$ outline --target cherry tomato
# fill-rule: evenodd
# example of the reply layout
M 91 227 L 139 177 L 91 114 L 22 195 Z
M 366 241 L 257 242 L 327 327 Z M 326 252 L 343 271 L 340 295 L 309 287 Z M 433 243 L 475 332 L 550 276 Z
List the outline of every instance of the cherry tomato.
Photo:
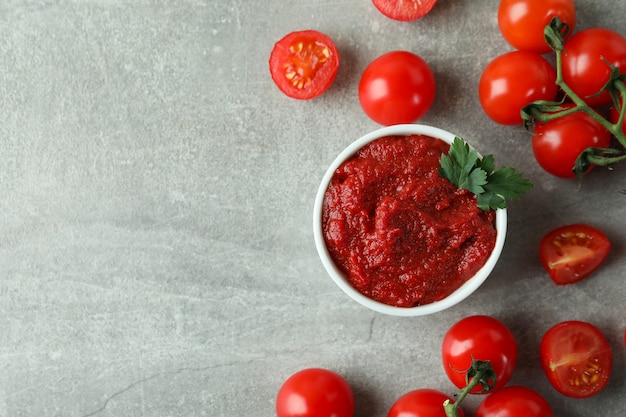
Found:
M 374 6 L 383 14 L 389 18 L 401 21 L 411 21 L 419 19 L 428 13 L 434 6 L 437 0 L 373 0 Z
M 429 110 L 434 101 L 436 90 L 434 74 L 428 64 L 419 56 L 407 51 L 392 51 L 377 58 L 368 65 L 361 77 L 358 91 L 360 103 L 366 114 L 373 120 L 382 125 L 389 125 L 415 122 Z
M 523 123 L 519 112 L 524 106 L 536 100 L 555 100 L 558 90 L 555 83 L 556 73 L 548 61 L 538 54 L 524 51 L 511 51 L 495 58 L 484 69 L 479 81 L 479 98 L 483 109 L 488 116 L 497 123 L 505 125 L 515 125 Z
M 516 49 L 543 54 L 552 51 L 546 42 L 544 36 L 544 29 L 554 17 L 558 16 L 561 21 L 569 25 L 569 33 L 573 32 L 576 21 L 576 10 L 573 0 L 501 0 L 498 10 L 498 26 L 505 40 Z
M 542 368 L 552 386 L 561 393 L 567 396 L 577 398 L 585 398 L 595 395 L 607 385 L 610 377 L 612 362 L 612 352 L 609 344 L 603 333 L 595 326 L 589 323 L 580 321 L 566 321 L 558 324 L 549 329 L 543 337 L 540 346 L 540 357 Z
M 611 133 L 585 112 L 575 112 L 544 123 L 537 123 L 534 128 L 532 139 L 532 147 L 536 160 L 543 169 L 552 175 L 563 178 L 573 178 L 577 175 L 572 171 L 578 156 L 588 147 L 597 147 L 604 148 L 609 147 L 611 140 Z
M 609 79 L 611 70 L 607 62 L 618 68 L 621 74 L 626 72 L 626 40 L 620 33 L 604 28 L 591 28 L 575 33 L 565 44 L 565 49 L 562 59 L 562 69 L 563 81 L 578 95 L 591 106 L 601 106 L 611 102 L 610 95 L 606 91 L 596 96 Z
M 539 394 L 533 390 L 522 386 L 511 386 L 502 389 L 487 396 L 479 405 L 476 411 L 475 417 L 553 417 L 554 413 L 548 402 Z
M 314 98 L 318 96 L 328 89 L 334 80 L 338 71 L 339 63 L 339 55 L 336 47 L 331 38 L 324 34 L 314 30 L 304 30 L 290 33 L 276 43 L 270 55 L 269 64 L 271 76 L 277 86 L 284 94 L 295 99 L 306 100 Z
M 308 368 L 295 373 L 284 382 L 277 395 L 276 406 L 277 417 L 353 417 L 354 411 L 354 400 L 352 391 L 346 380 L 338 374 L 330 370 L 318 368 Z
M 465 371 L 469 368 L 473 359 L 490 362 L 496 374 L 496 389 L 502 388 L 509 380 L 515 368 L 518 352 L 517 343 L 512 333 L 504 323 L 492 317 L 481 315 L 467 317 L 459 321 L 450 328 L 444 337 L 442 347 L 443 366 L 449 378 L 459 389 L 466 386 Z M 471 393 L 477 393 L 483 389 L 478 385 L 472 389 Z
M 394 403 L 389 411 L 387 417 L 447 417 L 442 403 L 447 400 L 453 403 L 452 399 L 444 393 L 430 389 L 418 389 L 405 394 Z M 460 417 L 465 416 L 460 408 L 458 410 Z
M 611 245 L 605 234 L 592 226 L 581 224 L 573 224 L 557 228 L 547 233 L 540 242 L 539 251 L 541 263 L 548 272 L 552 280 L 558 285 L 565 285 L 577 282 L 587 277 L 599 267 L 605 260 L 609 253 Z

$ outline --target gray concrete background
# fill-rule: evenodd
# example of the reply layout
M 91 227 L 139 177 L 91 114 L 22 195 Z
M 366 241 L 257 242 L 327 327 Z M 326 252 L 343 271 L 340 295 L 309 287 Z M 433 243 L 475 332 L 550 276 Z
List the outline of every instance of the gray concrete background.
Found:
M 595 170 L 578 192 L 575 182 L 552 178 L 535 165 L 528 134 L 520 127 L 495 126 L 478 108 L 477 85 L 481 70 L 495 56 L 511 49 L 498 34 L 495 0 L 441 0 L 427 17 L 409 24 L 385 19 L 368 0 L 320 1 L 173 1 L 151 0 L 29 1 L 5 0 L 0 7 L 0 416 L 74 417 L 87 416 L 273 416 L 275 395 L 283 380 L 297 370 L 312 366 L 328 367 L 344 375 L 355 390 L 357 417 L 383 417 L 396 398 L 413 388 L 428 387 L 455 393 L 442 368 L 439 349 L 444 332 L 458 319 L 476 313 L 493 315 L 509 325 L 521 345 L 519 363 L 511 383 L 537 388 L 561 417 L 618 416 L 625 414 L 624 279 L 626 275 L 625 166 Z M 439 86 L 433 109 L 420 121 L 460 134 L 483 153 L 494 153 L 498 164 L 515 166 L 533 180 L 536 188 L 509 207 L 509 231 L 501 262 L 477 293 L 448 311 L 421 318 L 397 318 L 370 312 L 346 297 L 326 275 L 313 246 L 311 215 L 316 188 L 327 166 L 346 145 L 377 126 L 360 109 L 356 92 L 360 73 L 373 58 L 394 48 L 417 52 L 432 65 Z M 602 328 L 613 346 L 615 362 L 610 386 L 594 399 L 570 400 L 552 390 L 538 367 L 538 343 L 544 331 L 556 322 L 569 319 L 588 320 Z M 326 94 L 308 103 L 291 100 L 274 88 L 266 63 L 274 42 L 290 31 L 310 28 L 325 32 L 336 41 L 342 60 L 337 80 Z M 594 277 L 573 286 L 556 288 L 537 261 L 538 241 L 549 228 L 582 221 L 604 229 L 614 245 L 608 261 Z M 624 32 L 626 9 L 622 0 L 578 0 L 578 29 L 599 25 Z M 468 400 L 468 415 L 479 398 Z

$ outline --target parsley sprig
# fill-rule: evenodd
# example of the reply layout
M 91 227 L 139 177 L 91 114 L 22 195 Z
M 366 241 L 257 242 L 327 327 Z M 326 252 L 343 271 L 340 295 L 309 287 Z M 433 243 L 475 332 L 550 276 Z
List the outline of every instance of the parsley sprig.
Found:
M 447 153 L 441 156 L 439 174 L 461 189 L 465 189 L 476 195 L 478 207 L 483 210 L 506 208 L 506 199 L 512 200 L 532 188 L 532 183 L 512 167 L 501 167 L 495 170 L 495 161 L 493 155 L 479 156 L 476 150 L 472 149 L 463 139 L 456 136 Z

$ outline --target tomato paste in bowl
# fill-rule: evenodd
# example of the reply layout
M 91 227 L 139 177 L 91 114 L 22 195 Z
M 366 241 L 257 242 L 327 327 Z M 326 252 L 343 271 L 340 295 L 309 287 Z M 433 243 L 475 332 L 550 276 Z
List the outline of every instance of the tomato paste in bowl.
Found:
M 381 313 L 404 316 L 431 314 L 452 306 L 464 299 L 481 285 L 493 269 L 503 247 L 506 230 L 506 209 L 484 211 L 478 208 L 474 194 L 458 188 L 438 173 L 441 155 L 447 152 L 455 136 L 447 131 L 424 125 L 397 125 L 379 129 L 364 136 L 346 148 L 328 169 L 319 187 L 314 208 L 314 235 L 317 249 L 325 269 L 344 292 L 363 305 Z

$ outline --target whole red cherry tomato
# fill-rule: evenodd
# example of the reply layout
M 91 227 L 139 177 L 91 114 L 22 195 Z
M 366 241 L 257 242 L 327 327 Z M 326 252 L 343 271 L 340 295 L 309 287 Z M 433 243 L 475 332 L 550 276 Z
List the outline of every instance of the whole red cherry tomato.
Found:
M 271 53 L 269 61 L 270 72 L 273 80 L 279 89 L 288 96 L 296 99 L 305 100 L 311 99 L 320 95 L 328 89 L 334 80 L 338 71 L 339 63 L 339 55 L 336 47 L 331 38 L 324 34 L 314 30 L 305 30 L 290 33 L 276 43 Z
M 543 169 L 552 175 L 563 178 L 572 178 L 576 176 L 573 170 L 577 158 L 587 147 L 595 147 L 604 148 L 609 147 L 611 140 L 611 133 L 597 121 L 587 114 L 579 111 L 552 120 L 545 123 L 540 122 L 535 125 L 532 138 L 532 147 L 536 160 Z
M 611 372 L 612 362 L 612 353 L 610 345 L 601 330 L 589 323 L 580 321 L 566 321 L 558 324 L 549 329 L 543 336 L 540 346 L 540 357 L 542 368 L 552 386 L 561 393 L 567 396 L 577 398 L 585 398 L 595 395 L 608 384 Z
M 514 125 L 523 123 L 519 112 L 524 106 L 536 100 L 554 100 L 558 91 L 555 81 L 556 73 L 548 61 L 538 54 L 524 51 L 512 51 L 499 56 L 490 62 L 484 69 L 479 81 L 479 98 L 483 109 L 488 116 L 497 123 L 505 125 Z
M 428 13 L 434 6 L 437 0 L 373 0 L 374 6 L 384 15 L 392 19 L 402 21 L 411 21 L 419 19 Z
M 464 388 L 466 384 L 466 370 L 470 367 L 472 360 L 489 361 L 496 374 L 496 389 L 502 388 L 509 380 L 515 368 L 518 352 L 517 343 L 510 329 L 502 322 L 492 317 L 481 315 L 467 317 L 459 321 L 450 328 L 444 337 L 442 347 L 442 356 L 444 369 L 450 380 L 459 388 Z M 469 393 L 478 393 L 483 388 L 479 385 L 472 389 Z
M 591 226 L 583 224 L 572 224 L 559 227 L 547 233 L 539 243 L 539 252 L 541 263 L 548 272 L 552 280 L 558 285 L 565 285 L 577 282 L 587 277 L 593 272 L 604 262 L 608 255 L 611 247 L 611 243 L 603 232 Z
M 396 401 L 389 410 L 387 417 L 447 417 L 443 405 L 445 401 L 455 402 L 450 397 L 443 393 L 432 389 L 418 389 L 405 394 Z M 460 417 L 464 416 L 462 410 L 458 408 L 458 413 Z
M 369 64 L 362 74 L 359 85 L 358 92 L 360 103 L 366 114 L 373 120 L 382 125 L 389 125 L 415 122 L 427 112 L 434 102 L 436 90 L 434 74 L 428 64 L 419 56 L 407 51 L 392 51 L 377 58 Z
M 563 81 L 579 96 L 591 106 L 600 106 L 608 104 L 611 100 L 610 95 L 606 91 L 596 96 L 609 79 L 611 71 L 607 62 L 613 65 L 622 73 L 626 72 L 626 40 L 620 33 L 604 28 L 591 28 L 575 33 L 564 45 L 565 50 L 562 59 L 562 69 Z
M 501 32 L 506 41 L 516 49 L 543 54 L 552 51 L 544 39 L 544 28 L 549 24 L 553 17 L 559 17 L 560 21 L 569 25 L 568 35 L 573 32 L 576 21 L 576 10 L 573 0 L 501 0 L 498 10 L 498 24 Z
M 276 401 L 276 407 L 277 417 L 353 417 L 354 411 L 354 400 L 352 391 L 346 380 L 338 374 L 330 370 L 319 368 L 308 368 L 295 373 L 286 380 L 279 390 Z
M 539 394 L 533 390 L 522 386 L 511 386 L 502 389 L 487 396 L 479 405 L 476 411 L 475 417 L 553 417 L 554 413 L 548 402 Z

